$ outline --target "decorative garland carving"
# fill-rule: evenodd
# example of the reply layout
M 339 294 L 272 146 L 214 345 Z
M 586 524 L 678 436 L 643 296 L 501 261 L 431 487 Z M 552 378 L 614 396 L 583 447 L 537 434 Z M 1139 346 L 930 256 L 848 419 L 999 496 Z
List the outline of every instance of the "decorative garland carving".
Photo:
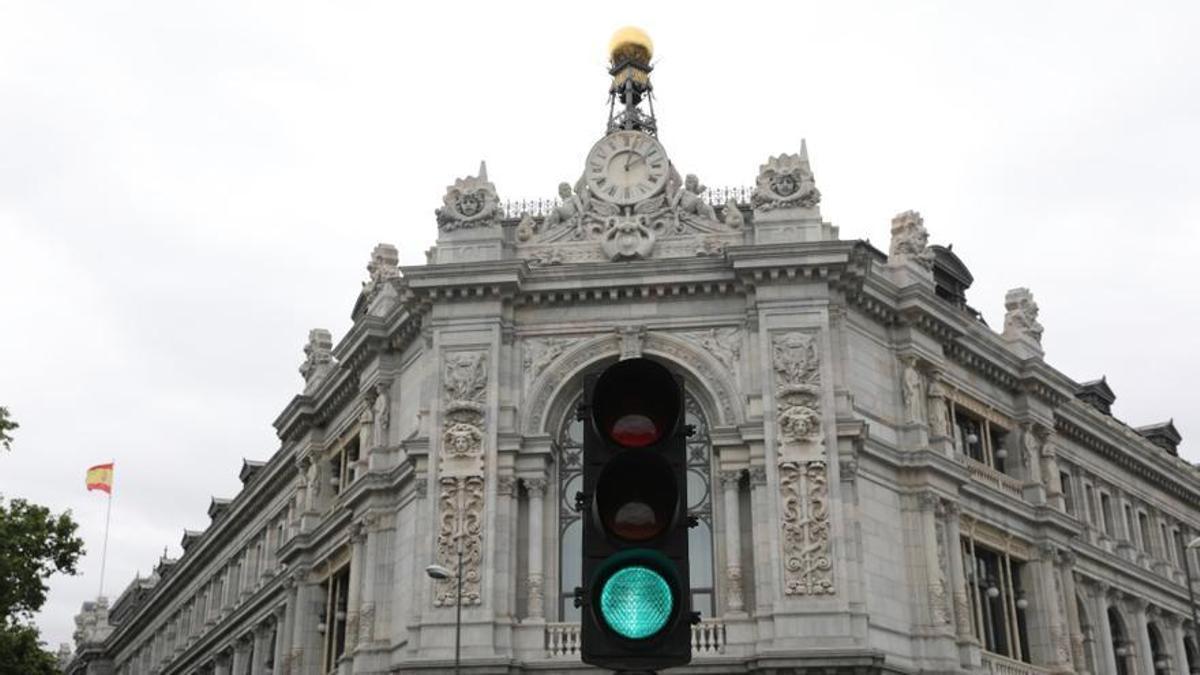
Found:
M 784 591 L 786 595 L 818 595 L 834 593 L 830 547 L 830 530 L 826 466 L 824 461 L 797 462 L 785 461 L 780 463 L 780 484 L 783 521 L 782 528 L 782 540 L 784 571 Z
M 942 625 L 950 625 L 952 621 L 949 609 L 947 589 L 948 566 L 946 550 L 946 529 L 942 518 L 944 513 L 936 513 L 935 518 L 936 557 L 937 563 L 936 577 L 931 592 L 931 602 L 933 618 L 936 623 Z
M 486 396 L 488 383 L 487 356 L 483 351 L 470 352 L 450 352 L 444 357 L 443 378 L 444 399 L 442 444 L 440 461 L 439 524 L 436 555 L 439 563 L 453 570 L 458 562 L 458 551 L 462 550 L 462 605 L 477 605 L 481 603 L 482 530 L 484 502 L 484 457 Z M 434 606 L 452 606 L 455 602 L 456 582 L 452 580 L 439 580 L 436 585 Z

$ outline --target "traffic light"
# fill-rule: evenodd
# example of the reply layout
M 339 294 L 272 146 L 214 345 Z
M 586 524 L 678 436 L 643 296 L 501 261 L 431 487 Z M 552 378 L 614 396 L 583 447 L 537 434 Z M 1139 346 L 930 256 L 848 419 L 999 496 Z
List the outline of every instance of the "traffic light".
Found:
M 687 664 L 691 659 L 691 612 L 688 549 L 688 519 L 686 499 L 686 436 L 689 431 L 684 423 L 683 380 L 655 361 L 639 358 L 621 361 L 588 378 L 579 413 L 584 422 L 583 489 L 575 501 L 582 516 L 582 584 L 575 600 L 581 607 L 581 657 L 585 663 L 620 670 L 650 670 Z

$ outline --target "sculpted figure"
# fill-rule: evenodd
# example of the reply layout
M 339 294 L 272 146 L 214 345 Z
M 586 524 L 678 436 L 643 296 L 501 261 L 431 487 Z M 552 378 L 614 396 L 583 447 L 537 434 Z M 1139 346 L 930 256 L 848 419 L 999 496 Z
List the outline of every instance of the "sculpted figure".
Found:
M 683 188 L 676 191 L 671 197 L 672 206 L 677 207 L 680 215 L 694 215 L 710 221 L 718 221 L 714 209 L 700 195 L 707 189 L 699 183 L 698 177 L 694 174 L 687 174 Z
M 920 423 L 922 419 L 922 411 L 923 385 L 922 378 L 915 366 L 915 360 L 908 358 L 904 360 L 902 391 L 905 407 L 905 417 L 907 423 Z
M 558 189 L 559 196 L 563 203 L 554 207 L 545 219 L 544 226 L 546 230 L 558 224 L 570 224 L 576 227 L 575 237 L 581 237 L 583 232 L 579 226 L 586 209 L 588 194 L 576 194 L 568 182 L 561 182 Z M 582 188 L 586 191 L 586 187 Z
M 1029 337 L 1040 344 L 1043 331 L 1043 327 L 1038 320 L 1039 308 L 1033 297 L 1032 293 L 1026 288 L 1017 288 L 1007 291 L 1005 299 L 1005 305 L 1006 311 L 1003 334 L 1009 338 L 1024 336 Z

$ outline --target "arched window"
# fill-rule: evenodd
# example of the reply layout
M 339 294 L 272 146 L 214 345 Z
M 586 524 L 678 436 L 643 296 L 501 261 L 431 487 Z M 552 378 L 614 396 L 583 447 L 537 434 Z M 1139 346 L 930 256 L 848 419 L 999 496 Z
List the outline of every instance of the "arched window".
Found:
M 1200 652 L 1197 648 L 1196 642 L 1191 635 L 1187 635 L 1184 640 L 1185 653 L 1187 661 L 1188 673 L 1200 673 Z M 1189 625 L 1184 625 L 1183 630 L 1194 631 L 1193 627 Z
M 695 432 L 688 440 L 687 502 L 689 515 L 696 517 L 699 525 L 689 530 L 689 548 L 692 609 L 707 617 L 715 616 L 711 465 L 712 459 L 712 445 L 707 421 L 696 399 L 685 391 L 686 423 L 694 426 Z M 558 482 L 559 583 L 558 604 L 560 621 L 579 621 L 580 613 L 573 603 L 574 589 L 581 584 L 581 517 L 574 509 L 575 494 L 582 490 L 582 460 L 583 422 L 575 419 L 574 413 L 583 394 L 579 394 L 568 408 L 556 439 Z
M 1155 623 L 1149 622 L 1146 626 L 1154 670 L 1154 675 L 1170 675 L 1170 660 L 1168 655 L 1164 648 L 1165 644 L 1162 635 Z
M 1112 607 L 1108 607 L 1107 612 L 1110 629 L 1111 640 L 1117 669 L 1117 675 L 1130 675 L 1130 660 L 1132 649 L 1124 623 L 1118 611 Z

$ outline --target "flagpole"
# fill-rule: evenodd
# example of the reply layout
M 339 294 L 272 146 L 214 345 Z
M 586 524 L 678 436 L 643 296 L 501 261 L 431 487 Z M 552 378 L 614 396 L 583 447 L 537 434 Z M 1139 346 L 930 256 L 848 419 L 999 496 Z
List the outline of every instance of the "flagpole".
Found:
M 110 483 L 108 494 L 108 502 L 106 510 L 105 530 L 104 539 L 102 550 L 102 557 L 100 575 L 100 585 L 98 598 L 103 597 L 103 593 L 105 572 L 109 526 L 111 514 L 112 492 L 111 494 L 112 487 Z

